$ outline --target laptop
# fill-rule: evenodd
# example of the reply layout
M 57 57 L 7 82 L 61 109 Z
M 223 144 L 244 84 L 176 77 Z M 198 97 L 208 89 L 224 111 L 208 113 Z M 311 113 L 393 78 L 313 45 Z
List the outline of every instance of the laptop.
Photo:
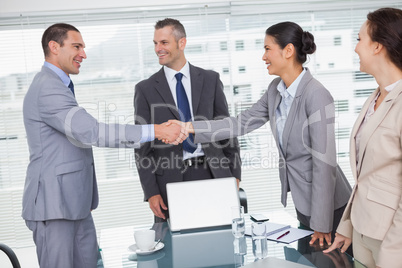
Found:
M 169 210 L 169 216 L 168 223 L 171 231 L 176 232 L 195 229 L 231 225 L 231 206 L 240 206 L 236 180 L 233 176 L 228 178 L 219 178 L 202 180 L 168 183 L 166 186 Z

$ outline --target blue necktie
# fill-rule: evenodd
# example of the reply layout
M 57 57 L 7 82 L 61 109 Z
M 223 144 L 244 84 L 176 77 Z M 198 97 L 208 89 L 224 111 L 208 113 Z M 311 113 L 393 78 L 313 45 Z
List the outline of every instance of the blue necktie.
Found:
M 175 76 L 177 81 L 176 87 L 176 91 L 177 103 L 179 109 L 180 119 L 182 122 L 186 122 L 191 121 L 191 113 L 189 104 L 187 96 L 181 80 L 182 80 L 183 74 L 178 72 Z M 183 142 L 183 149 L 188 152 L 192 153 L 196 150 L 197 146 L 194 143 L 194 138 L 192 134 L 189 134 L 189 137 L 184 141 Z
M 70 82 L 68 86 L 72 92 L 75 97 L 74 87 L 74 85 L 71 79 Z

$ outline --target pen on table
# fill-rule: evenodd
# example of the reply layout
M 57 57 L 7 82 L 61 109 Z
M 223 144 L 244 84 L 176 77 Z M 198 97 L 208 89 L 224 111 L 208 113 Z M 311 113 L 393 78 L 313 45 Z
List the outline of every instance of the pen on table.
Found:
M 278 237 L 277 236 L 277 240 L 285 236 L 290 233 L 290 231 L 286 231 L 286 232 Z

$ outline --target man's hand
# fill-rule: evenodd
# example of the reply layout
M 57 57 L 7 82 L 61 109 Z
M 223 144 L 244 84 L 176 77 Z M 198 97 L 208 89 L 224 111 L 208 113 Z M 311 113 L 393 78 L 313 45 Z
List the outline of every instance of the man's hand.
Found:
M 321 248 L 322 247 L 324 246 L 324 240 L 326 241 L 328 245 L 331 245 L 331 232 L 327 233 L 317 232 L 319 231 L 314 231 L 314 234 L 312 234 L 312 238 L 309 244 L 311 245 L 315 243 L 316 240 L 319 240 L 319 244 Z
M 161 195 L 155 195 L 151 197 L 148 200 L 149 205 L 155 216 L 164 219 L 166 218 L 165 215 L 162 210 L 162 209 L 165 210 L 169 209 L 167 207 L 164 203 L 162 198 Z
M 165 123 L 158 125 L 156 124 L 154 125 L 155 137 L 156 138 L 163 141 L 164 143 L 177 145 L 178 144 L 182 142 L 187 138 L 188 134 L 189 133 L 183 132 L 182 133 L 182 128 L 180 125 L 167 123 Z
M 330 247 L 322 252 L 327 253 L 328 253 L 332 251 L 337 248 L 341 248 L 340 249 L 343 254 L 348 248 L 351 244 L 352 240 L 349 238 L 342 235 L 338 233 L 336 233 L 334 242 L 331 247 Z
M 189 134 L 187 133 L 195 134 L 194 129 L 191 121 L 187 122 L 183 122 L 176 120 L 170 120 L 166 123 L 171 124 L 175 124 L 181 126 L 183 132 Z
M 189 133 L 194 134 L 194 130 L 191 122 L 183 122 L 176 120 L 169 120 L 168 122 L 164 123 L 167 127 L 172 126 L 180 127 L 181 134 L 183 138 L 179 140 L 180 139 L 175 140 L 178 142 L 172 144 L 178 145 L 176 144 L 181 143 L 188 137 Z M 172 143 L 167 140 L 167 139 L 161 138 L 162 142 L 167 143 Z

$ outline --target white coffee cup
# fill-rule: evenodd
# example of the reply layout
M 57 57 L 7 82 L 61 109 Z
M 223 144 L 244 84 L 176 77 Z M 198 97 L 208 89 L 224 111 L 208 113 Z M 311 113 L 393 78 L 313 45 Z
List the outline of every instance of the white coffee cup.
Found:
M 139 231 L 135 231 L 134 236 L 136 243 L 137 247 L 142 251 L 147 251 L 151 249 L 154 246 L 155 242 L 155 231 L 153 230 L 137 230 Z

